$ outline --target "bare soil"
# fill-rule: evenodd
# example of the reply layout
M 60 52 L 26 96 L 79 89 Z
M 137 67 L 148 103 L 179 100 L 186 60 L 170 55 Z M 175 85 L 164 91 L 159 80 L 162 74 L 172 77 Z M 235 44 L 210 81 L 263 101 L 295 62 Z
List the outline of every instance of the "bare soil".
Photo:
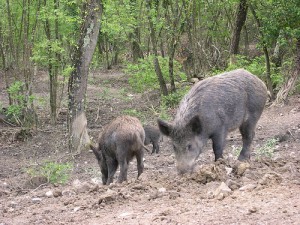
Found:
M 120 184 L 114 183 L 108 186 L 101 185 L 100 169 L 92 152 L 86 151 L 75 157 L 68 151 L 66 133 L 66 108 L 61 109 L 56 127 L 50 124 L 48 101 L 40 101 L 37 108 L 39 119 L 39 127 L 25 135 L 16 127 L 11 127 L 0 120 L 0 225 L 25 224 L 300 224 L 300 94 L 289 97 L 289 101 L 284 107 L 266 108 L 258 124 L 253 145 L 252 157 L 249 163 L 238 163 L 236 150 L 241 147 L 241 137 L 238 132 L 231 133 L 228 137 L 224 160 L 215 163 L 210 142 L 198 160 L 196 169 L 193 174 L 181 176 L 177 175 L 174 156 L 169 139 L 164 137 L 159 154 L 145 154 L 145 169 L 140 178 L 136 180 L 137 172 L 135 159 L 129 166 L 128 182 Z M 128 84 L 128 77 L 119 71 L 98 71 L 93 73 L 89 80 L 87 97 L 88 101 L 87 112 L 89 135 L 96 139 L 103 126 L 119 115 L 135 110 L 143 113 L 139 116 L 143 123 L 154 124 L 158 116 L 159 94 L 156 90 L 141 94 L 132 93 Z M 32 176 L 28 173 L 29 169 L 46 162 L 52 161 L 62 163 L 71 162 L 73 166 L 69 181 L 64 184 L 50 184 L 45 177 Z M 46 74 L 41 74 L 35 85 L 35 94 L 41 98 L 48 99 L 48 82 Z M 0 85 L 0 101 L 7 103 L 4 87 Z M 280 141 L 274 146 L 266 143 L 277 137 Z M 272 151 L 268 154 L 267 144 Z M 168 112 L 173 114 L 175 109 Z

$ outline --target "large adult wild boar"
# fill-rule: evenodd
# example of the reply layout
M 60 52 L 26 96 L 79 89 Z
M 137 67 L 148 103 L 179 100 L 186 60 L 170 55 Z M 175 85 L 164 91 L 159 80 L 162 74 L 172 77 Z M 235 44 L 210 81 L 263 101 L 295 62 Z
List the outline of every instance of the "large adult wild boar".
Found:
M 215 160 L 222 158 L 227 133 L 239 127 L 242 136 L 243 144 L 242 150 L 238 158 L 240 160 L 244 160 L 250 158 L 250 149 L 251 143 L 255 134 L 255 128 L 264 108 L 267 98 L 267 90 L 265 85 L 260 79 L 243 69 L 238 69 L 233 71 L 228 72 L 212 77 L 203 80 L 194 85 L 181 102 L 174 120 L 171 124 L 158 119 L 158 124 L 162 133 L 172 139 L 177 165 L 178 173 L 184 173 L 192 170 L 196 159 L 197 159 L 208 139 L 212 139 Z
M 107 185 L 113 182 L 113 177 L 119 165 L 120 167 L 120 171 L 118 181 L 120 183 L 127 180 L 127 174 L 129 162 L 136 156 L 137 161 L 138 177 L 142 174 L 144 167 L 143 160 L 144 150 L 143 152 L 144 147 L 147 150 L 144 145 L 145 133 L 141 123 L 137 118 L 129 116 L 120 116 L 115 119 L 109 124 L 105 127 L 102 133 L 99 138 L 97 147 L 92 145 L 90 146 L 94 153 L 98 161 L 101 170 L 102 176 L 102 181 L 104 185 L 107 184 Z

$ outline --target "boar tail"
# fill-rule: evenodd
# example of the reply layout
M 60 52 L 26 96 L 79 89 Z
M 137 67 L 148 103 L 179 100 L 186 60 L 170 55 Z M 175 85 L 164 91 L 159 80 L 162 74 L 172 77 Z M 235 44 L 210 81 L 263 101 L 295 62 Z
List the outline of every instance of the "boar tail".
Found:
M 95 146 L 93 143 L 89 143 L 89 146 L 90 148 L 93 152 L 97 158 L 101 156 L 100 155 L 99 146 Z

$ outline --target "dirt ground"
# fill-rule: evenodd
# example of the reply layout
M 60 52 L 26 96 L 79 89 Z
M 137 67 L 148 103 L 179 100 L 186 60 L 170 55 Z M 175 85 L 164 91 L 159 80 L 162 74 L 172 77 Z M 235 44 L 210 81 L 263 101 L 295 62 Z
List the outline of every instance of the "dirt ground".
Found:
M 114 183 L 108 186 L 101 185 L 100 170 L 93 153 L 86 151 L 75 157 L 68 152 L 66 133 L 66 108 L 61 109 L 56 127 L 50 124 L 49 116 L 47 75 L 41 74 L 35 85 L 35 92 L 39 100 L 37 107 L 39 118 L 39 127 L 24 140 L 19 140 L 20 129 L 0 122 L 0 225 L 25 224 L 265 224 L 300 224 L 300 95 L 295 95 L 289 98 L 289 102 L 284 107 L 266 108 L 258 124 L 250 163 L 238 163 L 236 151 L 241 147 L 241 137 L 238 132 L 231 133 L 228 137 L 224 160 L 215 163 L 210 141 L 200 156 L 194 174 L 179 176 L 176 172 L 176 165 L 170 142 L 166 136 L 160 144 L 162 152 L 152 155 L 145 152 L 145 171 L 138 180 L 135 159 L 129 166 L 128 182 L 120 184 Z M 119 115 L 131 112 L 138 112 L 143 123 L 154 124 L 158 115 L 159 95 L 156 91 L 139 94 L 133 93 L 129 88 L 126 75 L 118 71 L 94 72 L 89 80 L 87 97 L 88 101 L 87 112 L 89 135 L 96 139 L 103 126 Z M 71 162 L 73 167 L 69 181 L 65 184 L 50 184 L 43 177 L 33 176 L 28 173 L 29 169 L 46 162 L 53 161 L 62 163 Z M 0 86 L 0 101 L 7 103 L 4 87 Z M 280 141 L 273 145 L 269 141 L 277 137 Z M 174 109 L 168 113 L 175 113 Z M 61 102 L 66 105 L 65 99 Z

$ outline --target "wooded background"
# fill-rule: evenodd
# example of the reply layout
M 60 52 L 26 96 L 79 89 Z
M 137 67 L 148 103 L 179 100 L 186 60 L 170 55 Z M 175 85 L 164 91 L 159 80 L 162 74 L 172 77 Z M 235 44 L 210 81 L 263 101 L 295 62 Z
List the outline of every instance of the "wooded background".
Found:
M 176 91 L 176 81 L 187 80 L 194 78 L 202 79 L 223 71 L 244 67 L 265 81 L 274 104 L 279 104 L 285 101 L 289 93 L 299 91 L 300 53 L 300 0 L 294 0 L 154 0 L 33 0 L 0 0 L 0 58 L 1 82 L 5 83 L 6 91 L 9 97 L 9 105 L 5 110 L 5 114 L 9 115 L 22 125 L 28 120 L 34 123 L 34 103 L 33 83 L 41 70 L 46 71 L 49 77 L 51 120 L 55 123 L 67 85 L 68 91 L 70 123 L 84 108 L 85 95 L 89 68 L 123 69 L 133 75 L 135 70 L 138 80 L 138 70 L 147 65 L 155 70 L 155 80 L 163 96 Z

